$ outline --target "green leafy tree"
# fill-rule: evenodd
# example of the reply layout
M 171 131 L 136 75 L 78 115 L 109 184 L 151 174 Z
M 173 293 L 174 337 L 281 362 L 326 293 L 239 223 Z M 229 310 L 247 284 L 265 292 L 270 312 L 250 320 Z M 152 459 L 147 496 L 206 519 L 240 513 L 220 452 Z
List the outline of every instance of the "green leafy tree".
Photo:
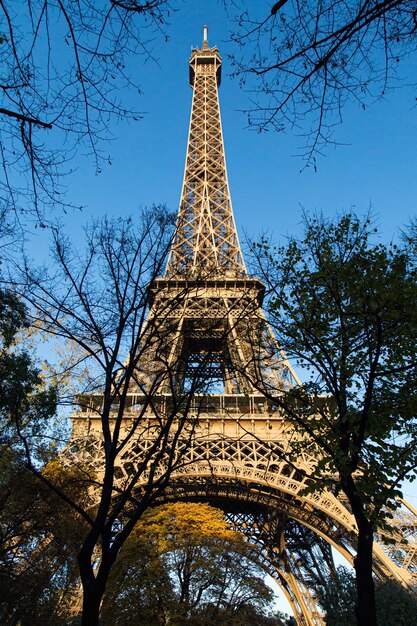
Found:
M 374 232 L 369 221 L 348 214 L 333 223 L 306 216 L 304 239 L 291 239 L 284 248 L 271 248 L 268 241 L 255 248 L 260 268 L 270 291 L 268 310 L 279 341 L 284 350 L 311 374 L 308 381 L 286 393 L 269 394 L 301 431 L 300 447 L 316 451 L 317 462 L 310 477 L 310 489 L 328 488 L 337 494 L 341 490 L 346 495 L 358 529 L 355 565 L 358 595 L 357 624 L 372 626 L 376 623 L 372 571 L 373 536 L 377 528 L 389 522 L 389 509 L 396 506 L 395 498 L 400 495 L 400 486 L 405 477 L 414 478 L 417 461 L 416 431 L 417 399 L 417 314 L 415 303 L 417 298 L 416 269 L 406 251 L 371 240 Z M 295 457 L 300 450 L 294 446 Z
M 146 513 L 138 523 L 124 547 L 113 570 L 103 609 L 104 623 L 119 625 L 131 623 L 139 609 L 143 623 L 159 625 L 170 623 L 175 624 L 230 624 L 259 623 L 268 623 L 265 609 L 271 606 L 272 592 L 263 581 L 263 571 L 253 563 L 254 554 L 242 536 L 228 527 L 220 511 L 206 504 L 176 503 L 161 506 Z
M 326 614 L 326 626 L 354 626 L 356 622 L 355 615 L 356 591 L 355 578 L 353 573 L 345 567 L 338 567 L 337 576 L 329 580 L 326 586 L 320 590 L 320 603 Z M 405 589 L 398 583 L 390 580 L 376 584 L 376 606 L 378 626 L 414 626 L 417 612 L 417 595 Z
M 355 577 L 351 571 L 344 567 L 338 567 L 336 576 L 327 581 L 327 584 L 319 590 L 319 602 L 325 613 L 326 617 L 326 626 L 354 626 L 356 623 L 355 608 L 357 597 Z
M 29 437 L 33 443 L 36 458 L 48 457 L 50 450 L 48 439 L 42 436 L 49 421 L 55 413 L 56 407 L 56 388 L 45 385 L 42 379 L 40 369 L 36 367 L 29 352 L 19 345 L 18 340 L 19 331 L 29 326 L 26 307 L 16 295 L 9 290 L 0 290 L 0 306 L 1 310 L 0 333 L 0 417 L 2 430 L 0 444 L 23 453 Z
M 10 290 L 1 290 L 0 295 L 1 316 L 0 325 L 0 419 L 1 429 L 0 452 L 0 504 L 2 513 L 0 524 L 0 619 L 3 624 L 55 624 L 59 620 L 70 589 L 76 578 L 75 562 L 77 529 L 81 525 L 61 507 L 61 501 L 38 480 L 37 474 L 50 475 L 68 493 L 80 492 L 81 477 L 65 471 L 57 461 L 50 461 L 56 454 L 55 444 L 47 434 L 51 429 L 56 407 L 56 389 L 46 385 L 30 354 L 19 339 L 19 332 L 28 326 L 27 311 L 21 301 Z M 26 452 L 29 445 L 33 456 L 34 472 L 28 471 Z
M 64 507 L 60 499 L 48 489 L 30 472 L 25 468 L 20 457 L 9 450 L 1 459 L 0 500 L 2 508 L 2 518 L 0 524 L 0 620 L 2 624 L 13 626 L 17 623 L 24 625 L 54 626 L 62 623 L 62 619 L 67 618 L 73 601 L 79 590 L 79 579 L 76 557 L 81 541 L 83 525 L 81 520 Z M 82 476 L 66 471 L 56 460 L 46 466 L 43 471 L 69 495 L 81 502 L 85 495 Z
M 412 626 L 415 624 L 417 612 L 417 595 L 408 591 L 394 581 L 387 581 L 378 585 L 376 589 L 376 594 L 377 616 L 378 626 L 390 626 L 394 624 L 397 626 Z

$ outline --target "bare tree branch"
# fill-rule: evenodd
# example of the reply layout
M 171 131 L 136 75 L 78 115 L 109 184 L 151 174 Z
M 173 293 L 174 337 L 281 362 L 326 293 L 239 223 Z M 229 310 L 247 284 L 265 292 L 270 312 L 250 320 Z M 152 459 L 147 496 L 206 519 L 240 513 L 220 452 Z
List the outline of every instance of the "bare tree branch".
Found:
M 163 34 L 170 5 L 169 0 L 130 1 L 93 3 L 89 0 L 16 0 L 0 0 L 0 123 L 1 163 L 5 175 L 0 182 L 0 190 L 15 201 L 9 204 L 17 214 L 31 214 L 38 223 L 44 224 L 50 209 L 59 204 L 66 206 L 62 191 L 62 179 L 79 146 L 84 146 L 92 157 L 97 172 L 103 160 L 102 145 L 108 139 L 111 120 L 140 119 L 141 113 L 125 103 L 128 88 L 140 94 L 140 81 L 137 71 L 137 57 L 152 58 L 153 37 Z M 54 128 L 53 137 L 43 131 Z M 135 68 L 130 62 L 135 59 Z
M 232 55 L 235 75 L 239 77 L 244 88 L 253 94 L 251 108 L 247 111 L 250 125 L 260 131 L 272 129 L 279 131 L 289 127 L 302 128 L 305 142 L 301 152 L 307 166 L 315 164 L 315 158 L 333 138 L 334 126 L 342 121 L 342 111 L 347 101 L 352 100 L 364 108 L 385 95 L 387 89 L 395 87 L 401 61 L 415 53 L 417 48 L 415 3 L 411 0 L 360 0 L 350 1 L 314 0 L 310 2 L 287 1 L 274 3 L 270 14 L 264 16 L 264 9 L 243 10 L 236 19 L 237 27 L 231 38 L 240 46 L 240 51 Z

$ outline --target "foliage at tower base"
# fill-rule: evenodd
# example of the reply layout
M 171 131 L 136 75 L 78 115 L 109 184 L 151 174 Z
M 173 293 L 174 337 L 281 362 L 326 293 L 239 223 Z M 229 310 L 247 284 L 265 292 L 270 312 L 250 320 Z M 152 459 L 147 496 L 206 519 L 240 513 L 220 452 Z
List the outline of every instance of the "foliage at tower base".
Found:
M 10 454 L 2 456 L 1 463 L 0 496 L 2 507 L 2 520 L 0 526 L 0 622 L 5 626 L 61 626 L 71 613 L 74 600 L 79 592 L 79 579 L 76 556 L 80 546 L 84 529 L 79 519 L 62 506 L 62 502 L 25 468 L 21 458 Z M 66 471 L 59 463 L 52 461 L 43 471 L 48 478 L 61 485 L 62 490 L 81 501 L 85 494 L 81 492 L 82 476 Z
M 356 589 L 354 575 L 344 567 L 339 567 L 336 578 L 330 579 L 320 592 L 320 603 L 326 614 L 326 626 L 354 626 L 356 622 L 355 613 Z M 415 626 L 417 612 L 417 595 L 405 589 L 394 581 L 387 581 L 376 585 L 376 609 L 378 626 Z
M 317 464 L 309 480 L 311 490 L 326 488 L 346 495 L 358 529 L 355 565 L 358 597 L 357 606 L 357 624 L 365 626 L 376 625 L 372 560 L 373 536 L 376 531 L 389 525 L 390 512 L 396 505 L 404 477 L 415 478 L 417 462 L 416 428 L 417 402 L 417 313 L 415 305 L 417 299 L 416 268 L 406 250 L 384 245 L 376 240 L 377 234 L 370 221 L 348 214 L 333 223 L 320 218 L 305 216 L 305 234 L 302 240 L 291 239 L 286 247 L 274 248 L 266 241 L 254 247 L 258 265 L 269 290 L 269 315 L 280 345 L 307 373 L 308 381 L 286 393 L 281 390 L 267 391 L 300 431 L 300 443 L 293 447 L 294 459 L 305 446 L 316 450 Z
M 51 432 L 56 408 L 56 389 L 46 384 L 19 336 L 20 332 L 28 326 L 27 312 L 21 301 L 9 290 L 0 290 L 1 317 L 0 322 L 0 422 L 1 428 L 0 451 L 0 620 L 5 626 L 19 624 L 57 624 L 65 613 L 71 593 L 77 579 L 75 558 L 79 521 L 62 510 L 61 501 L 39 480 L 39 476 L 53 478 L 62 490 L 75 496 L 80 480 L 71 473 L 65 472 L 59 462 L 50 460 L 56 455 L 56 447 L 47 432 Z M 28 462 L 27 451 L 30 445 L 32 466 Z M 58 429 L 55 425 L 55 436 Z
M 176 625 L 223 624 L 241 626 L 254 623 L 265 626 L 284 626 L 284 618 L 268 616 L 267 611 L 272 609 L 273 595 L 271 589 L 265 585 L 263 570 L 253 562 L 256 553 L 238 532 L 229 528 L 220 511 L 206 504 L 180 503 L 161 505 L 146 513 L 138 523 L 121 552 L 113 569 L 103 607 L 102 620 L 109 626 L 121 626 L 139 622 L 151 626 Z

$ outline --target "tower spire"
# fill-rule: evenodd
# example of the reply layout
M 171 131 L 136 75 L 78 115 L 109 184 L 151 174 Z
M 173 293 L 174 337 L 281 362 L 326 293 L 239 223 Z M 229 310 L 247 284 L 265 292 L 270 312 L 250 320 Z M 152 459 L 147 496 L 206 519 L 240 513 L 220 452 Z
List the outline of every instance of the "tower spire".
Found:
M 221 59 L 217 47 L 209 47 L 207 38 L 208 28 L 204 25 L 202 49 L 192 49 L 190 61 L 190 84 L 193 89 L 193 97 L 185 169 L 181 198 L 175 235 L 165 274 L 166 278 L 180 275 L 188 277 L 206 275 L 213 277 L 232 278 L 246 276 L 246 270 L 241 251 L 234 220 L 227 176 L 218 94 L 218 89 L 221 79 Z
M 204 49 L 208 49 L 208 29 L 207 25 L 204 25 L 203 28 L 203 41 L 202 48 Z

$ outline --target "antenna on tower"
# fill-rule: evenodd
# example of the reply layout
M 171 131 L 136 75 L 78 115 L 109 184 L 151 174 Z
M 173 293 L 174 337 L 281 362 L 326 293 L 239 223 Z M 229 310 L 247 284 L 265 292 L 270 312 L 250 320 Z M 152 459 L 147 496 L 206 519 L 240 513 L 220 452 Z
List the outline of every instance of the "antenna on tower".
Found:
M 203 49 L 207 49 L 208 47 L 208 38 L 207 40 L 208 34 L 208 29 L 207 25 L 204 25 L 203 28 Z

